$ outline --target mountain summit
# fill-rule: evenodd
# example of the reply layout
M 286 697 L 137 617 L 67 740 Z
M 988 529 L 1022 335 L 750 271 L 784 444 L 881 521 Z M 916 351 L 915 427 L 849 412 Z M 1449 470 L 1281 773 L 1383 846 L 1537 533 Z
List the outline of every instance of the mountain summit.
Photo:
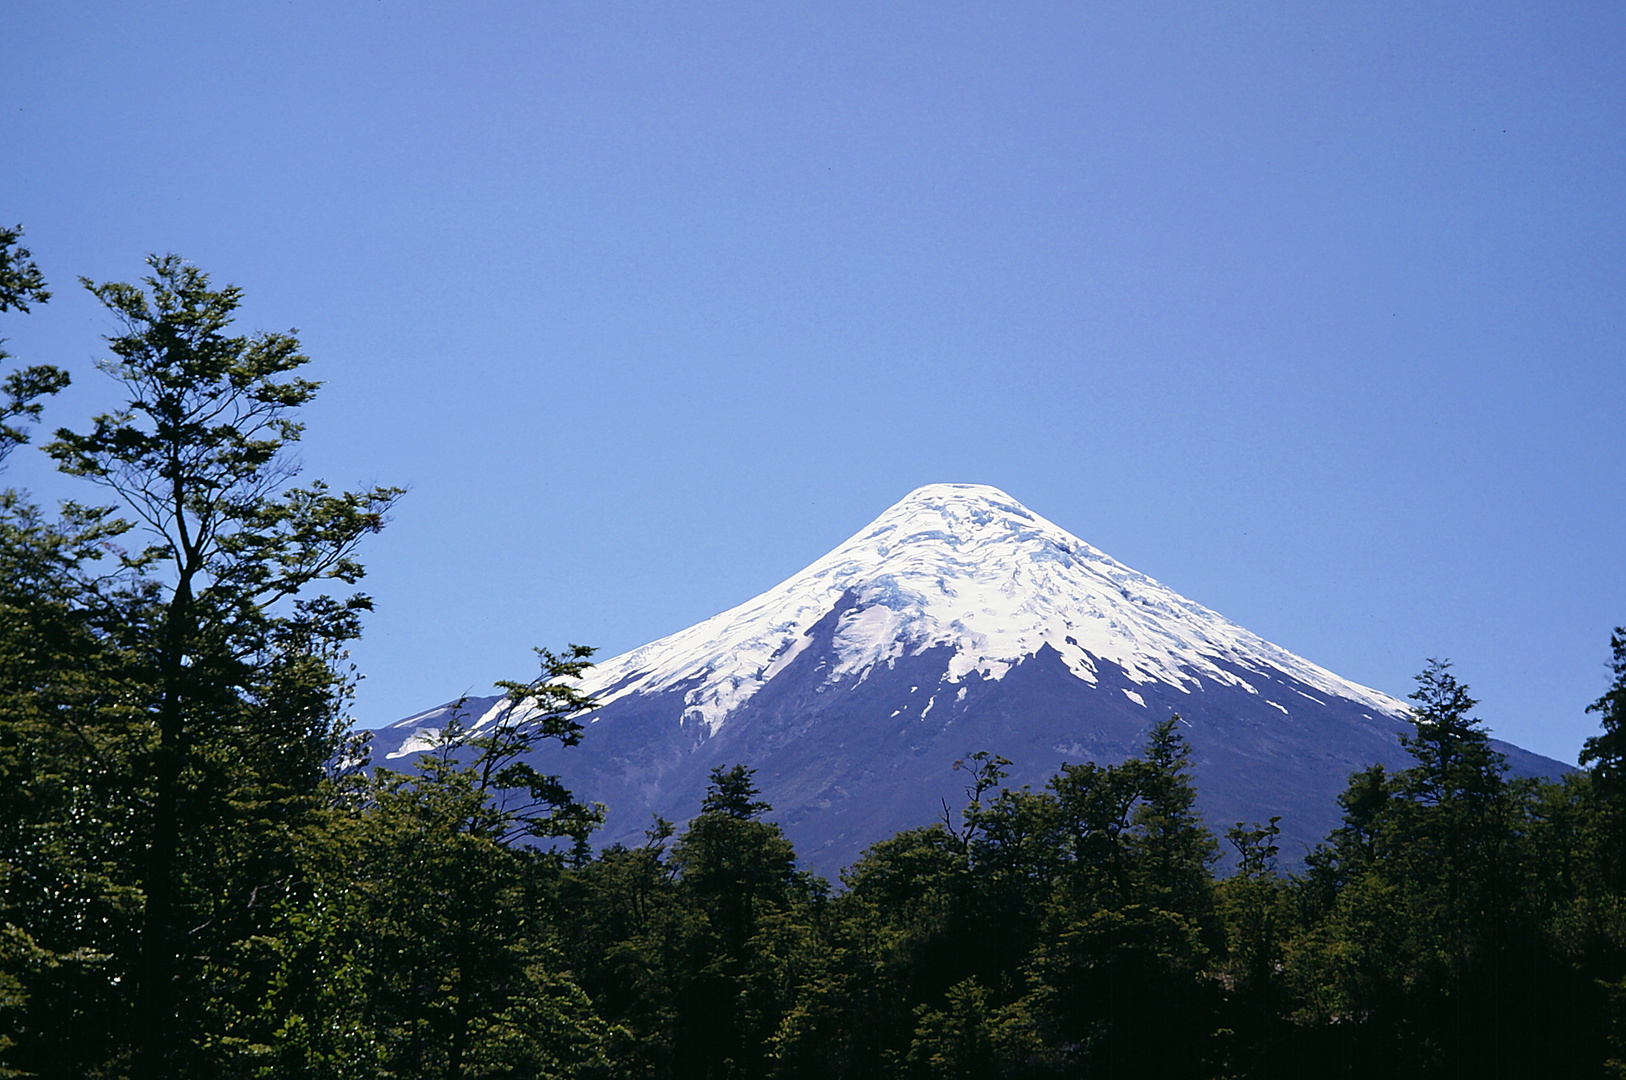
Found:
M 1336 799 L 1351 771 L 1375 762 L 1407 764 L 1396 736 L 1408 728 L 1404 702 L 1348 681 L 1263 639 L 1099 551 L 992 486 L 941 484 L 917 489 L 833 551 L 776 587 L 728 611 L 597 666 L 582 684 L 598 701 L 579 749 L 547 749 L 536 764 L 563 776 L 578 794 L 608 805 L 607 840 L 632 840 L 656 813 L 680 821 L 695 813 L 711 767 L 742 762 L 758 770 L 757 781 L 805 860 L 827 874 L 848 863 L 867 845 L 902 828 L 928 823 L 960 794 L 953 762 L 983 748 L 1012 759 L 1010 784 L 1042 784 L 1064 761 L 1114 763 L 1136 752 L 1150 726 L 1178 712 L 1191 745 L 1201 803 L 1212 828 L 1282 814 L 1284 856 L 1298 856 L 1339 821 Z M 449 713 L 447 705 L 385 727 L 374 740 L 384 764 L 426 747 Z M 1565 766 L 1500 743 L 1517 773 L 1555 775 Z M 493 722 L 497 698 L 464 703 L 476 725 Z
M 967 676 L 996 681 L 1048 644 L 1074 678 L 1093 686 L 1103 661 L 1137 686 L 1153 682 L 1184 693 L 1197 688 L 1201 676 L 1252 692 L 1251 684 L 1233 669 L 1282 671 L 1318 690 L 1394 715 L 1406 715 L 1402 702 L 1344 680 L 1281 649 L 1099 551 L 991 486 L 938 484 L 918 488 L 842 545 L 784 583 L 745 604 L 603 664 L 589 682 L 606 704 L 626 694 L 656 692 L 690 681 L 684 718 L 717 733 L 733 713 L 816 641 L 811 629 L 838 611 L 825 681 L 864 680 L 876 668 L 931 649 L 950 648 L 944 679 L 926 699 L 967 690 Z

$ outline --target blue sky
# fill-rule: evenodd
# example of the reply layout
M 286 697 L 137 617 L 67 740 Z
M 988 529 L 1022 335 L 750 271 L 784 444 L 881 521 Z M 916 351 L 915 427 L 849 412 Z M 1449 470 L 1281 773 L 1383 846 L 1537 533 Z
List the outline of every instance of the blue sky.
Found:
M 46 418 L 70 426 L 113 401 L 93 362 L 110 323 L 73 279 L 134 280 L 146 252 L 178 252 L 247 292 L 243 326 L 299 330 L 326 391 L 307 417 L 306 475 L 411 486 L 391 526 L 365 551 L 377 611 L 353 655 L 366 675 L 355 713 L 375 725 L 530 670 L 529 646 L 587 642 L 611 655 L 696 622 L 790 576 L 922 482 L 992 483 L 1120 560 L 1341 675 L 1403 696 L 1428 655 L 1452 657 L 1496 734 L 1569 761 L 1597 725 L 1582 710 L 1606 688 L 1609 628 L 1626 621 L 1626 361 L 1622 345 L 1626 241 L 1626 9 L 1617 4 L 839 5 L 378 3 L 10 4 L 0 9 L 0 221 L 21 224 L 58 297 L 0 327 L 20 361 L 62 363 L 79 377 Z M 5 478 L 47 499 L 81 492 L 23 452 Z

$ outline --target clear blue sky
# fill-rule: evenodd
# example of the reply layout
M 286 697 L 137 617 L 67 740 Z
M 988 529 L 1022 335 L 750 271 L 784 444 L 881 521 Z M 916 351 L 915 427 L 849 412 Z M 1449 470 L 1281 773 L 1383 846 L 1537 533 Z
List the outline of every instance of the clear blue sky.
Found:
M 146 252 L 178 252 L 247 291 L 246 327 L 299 329 L 325 393 L 308 415 L 307 476 L 412 486 L 391 527 L 365 550 L 377 611 L 354 655 L 366 675 L 356 716 L 371 726 L 529 671 L 531 644 L 593 643 L 610 655 L 689 625 L 786 578 L 922 482 L 992 483 L 1129 565 L 1342 675 L 1403 696 L 1428 655 L 1453 657 L 1497 734 L 1569 761 L 1596 724 L 1582 710 L 1607 687 L 1608 630 L 1626 619 L 1626 267 L 1626 8 L 1618 4 L 421 4 L 380 2 L 9 4 L 0 7 L 0 221 L 21 222 L 58 298 L 0 326 L 18 360 L 68 365 L 78 384 L 48 409 L 47 425 L 76 424 L 112 399 L 92 363 L 109 323 L 73 279 L 134 280 Z M 76 491 L 23 451 L 5 479 L 48 499 Z

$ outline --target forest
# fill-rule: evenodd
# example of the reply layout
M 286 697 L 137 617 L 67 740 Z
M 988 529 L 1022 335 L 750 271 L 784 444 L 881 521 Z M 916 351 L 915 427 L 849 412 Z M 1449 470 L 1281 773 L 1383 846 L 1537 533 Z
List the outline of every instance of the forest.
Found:
M 1301 860 L 1278 851 L 1278 819 L 1210 831 L 1197 811 L 1186 746 L 1172 717 L 1148 729 L 1140 755 L 1118 764 L 1065 764 L 1041 790 L 1008 788 L 998 747 L 966 748 L 964 801 L 939 820 L 877 842 L 834 883 L 805 872 L 743 765 L 717 769 L 686 827 L 656 818 L 639 846 L 593 844 L 603 811 L 526 763 L 541 740 L 576 745 L 587 700 L 573 686 L 592 649 L 538 650 L 539 671 L 505 684 L 509 714 L 477 729 L 455 723 L 408 769 L 375 768 L 347 713 L 356 677 L 345 652 L 370 608 L 358 554 L 402 492 L 297 484 L 298 410 L 318 392 L 294 335 L 235 331 L 241 294 L 176 256 L 161 256 L 140 284 L 85 282 L 116 326 L 102 364 L 125 404 L 39 446 L 88 493 L 51 515 L 14 489 L 0 494 L 0 1075 L 53 1077 L 530 1078 L 1597 1077 L 1626 1076 L 1626 629 L 1610 640 L 1613 677 L 1577 770 L 1554 783 L 1510 778 L 1449 663 L 1430 659 L 1416 679 L 1409 769 L 1357 771 L 1339 797 L 1344 823 Z M 38 364 L 8 369 L 0 388 L 0 456 L 29 443 L 66 372 Z M 18 229 L 0 229 L 0 311 L 24 314 L 51 294 Z

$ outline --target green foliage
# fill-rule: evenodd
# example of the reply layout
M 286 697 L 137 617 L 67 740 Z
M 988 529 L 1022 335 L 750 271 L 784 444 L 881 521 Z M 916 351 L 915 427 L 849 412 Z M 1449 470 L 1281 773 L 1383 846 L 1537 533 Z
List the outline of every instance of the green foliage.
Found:
M 1449 672 L 1450 662 L 1430 658 L 1424 671 L 1417 676 L 1418 688 L 1412 693 L 1414 734 L 1400 739 L 1419 764 L 1405 774 L 1405 793 L 1416 801 L 1433 804 L 1463 804 L 1493 799 L 1500 791 L 1506 760 L 1492 749 L 1480 722 L 1467 715 L 1477 703 Z
M 539 651 L 539 676 L 509 683 L 488 715 L 454 715 L 408 771 L 374 768 L 343 715 L 353 676 L 344 654 L 369 600 L 320 592 L 361 578 L 356 546 L 380 526 L 398 491 L 295 487 L 288 454 L 300 433 L 295 411 L 315 394 L 293 335 L 229 333 L 240 295 L 172 256 L 154 260 L 144 285 L 89 285 L 121 324 L 105 368 L 125 389 L 126 404 L 46 447 L 63 469 L 112 494 L 117 507 L 71 505 L 51 520 L 16 492 L 0 492 L 0 1076 L 321 1078 L 474 1077 L 687 1080 L 938 1077 L 1626 1076 L 1626 629 L 1613 634 L 1613 681 L 1577 773 L 1551 785 L 1512 780 L 1447 663 L 1431 660 L 1418 678 L 1407 769 L 1360 769 L 1340 798 L 1344 821 L 1290 878 L 1278 869 L 1278 819 L 1227 830 L 1235 868 L 1216 881 L 1217 845 L 1200 817 L 1178 717 L 1150 728 L 1142 754 L 1115 765 L 1067 764 L 1039 790 L 1004 786 L 1010 760 L 981 750 L 953 764 L 967 779 L 962 807 L 871 846 L 834 891 L 802 870 L 746 765 L 718 768 L 686 828 L 656 818 L 642 846 L 590 846 L 603 812 L 533 765 L 541 742 L 577 745 L 591 700 L 577 690 L 592 650 Z M 21 445 L 64 373 L 35 366 L 0 383 L 0 456 Z M 0 229 L 0 312 L 49 299 L 19 230 Z
M 107 632 L 115 624 L 90 569 L 123 526 L 94 511 L 74 511 L 59 522 L 48 521 L 18 492 L 0 490 L 0 1075 L 21 1075 L 44 1067 L 88 1074 L 117 1053 L 118 995 L 108 984 L 113 951 L 128 940 L 141 897 L 117 871 L 131 852 L 124 824 L 134 807 L 122 788 L 132 742 L 127 731 L 128 654 Z M 39 399 L 67 385 L 65 373 L 41 365 L 9 373 L 0 384 L 0 459 L 27 440 L 27 430 L 12 421 L 32 422 L 40 417 Z M 20 240 L 21 229 L 0 229 L 0 312 L 49 300 L 42 275 Z
M 59 392 L 69 384 L 69 375 L 52 366 L 38 365 L 7 373 L 0 381 L 0 462 L 16 447 L 29 441 L 26 427 L 13 426 L 13 421 L 33 422 L 39 419 L 41 412 L 40 398 Z M 20 245 L 22 227 L 11 229 L 0 227 L 0 314 L 13 309 L 27 313 L 31 303 L 43 304 L 50 299 L 43 276 L 28 249 Z M 3 347 L 5 339 L 0 338 L 0 364 L 11 358 Z
M 1626 627 L 1616 627 L 1611 636 L 1613 681 L 1608 691 L 1587 708 L 1587 713 L 1599 713 L 1602 733 L 1585 741 L 1580 757 L 1580 764 L 1593 764 L 1593 774 L 1601 788 L 1617 798 L 1626 786 Z
M 1219 886 L 1218 893 L 1229 945 L 1231 979 L 1248 995 L 1274 997 L 1279 981 L 1277 974 L 1282 962 L 1282 944 L 1293 919 L 1285 882 L 1277 873 L 1279 817 L 1272 817 L 1266 826 L 1246 827 L 1241 821 L 1226 833 L 1238 855 L 1236 871 Z
M 22 225 L 12 228 L 0 227 L 0 313 L 15 309 L 26 313 L 30 311 L 30 303 L 45 303 L 51 298 L 44 278 L 29 249 L 19 244 L 23 234 Z
M 1286 967 L 1307 1041 L 1323 1056 L 1335 1054 L 1357 1072 L 1383 1067 L 1395 1075 L 1529 1075 L 1540 1073 L 1571 1075 L 1596 1047 L 1596 1029 L 1597 990 L 1553 947 L 1564 917 L 1561 881 L 1549 873 L 1554 854 L 1535 842 L 1562 814 L 1562 788 L 1506 780 L 1504 761 L 1470 712 L 1474 702 L 1441 662 L 1430 661 L 1413 696 L 1415 734 L 1403 740 L 1418 764 L 1394 775 L 1375 768 L 1356 774 L 1344 796 L 1345 824 L 1313 858 L 1300 886 L 1302 929 L 1286 948 Z
M 848 873 L 835 909 L 853 936 L 843 955 L 860 957 L 872 974 L 846 982 L 845 1015 L 851 1044 L 870 1048 L 870 1071 L 856 1068 L 843 1075 L 1066 1075 L 1116 1069 L 1147 1069 L 1156 1075 L 1195 1075 L 1213 1055 L 1214 984 L 1203 973 L 1223 935 L 1209 875 L 1215 846 L 1195 813 L 1185 745 L 1173 719 L 1148 733 L 1148 754 L 1117 766 L 1067 765 L 1042 792 L 999 787 L 1008 761 L 990 753 L 973 754 L 958 765 L 969 773 L 964 809 L 932 828 L 913 830 L 873 846 Z
M 991 1007 L 987 993 L 973 978 L 954 985 L 946 992 L 941 1010 L 922 1005 L 916 1008 L 917 1026 L 906 1059 L 908 1075 L 936 1080 L 980 1080 L 984 1078 L 1014 1078 L 1036 1075 L 1052 1058 L 1024 1001 L 998 1008 Z
M 555 777 L 542 774 L 523 759 L 544 738 L 571 745 L 581 737 L 576 715 L 594 704 L 575 688 L 592 650 L 572 645 L 563 655 L 538 649 L 541 671 L 535 680 L 499 684 L 508 693 L 498 708 L 472 726 L 455 715 L 411 775 L 378 768 L 359 786 L 344 876 L 352 891 L 359 934 L 354 947 L 367 973 L 367 1022 L 381 1077 L 573 1076 L 601 1063 L 609 1033 L 574 980 L 562 971 L 545 909 L 562 869 L 562 853 L 517 842 L 566 840 L 570 856 L 585 860 L 589 833 L 602 820 L 602 808 L 579 804 Z
M 1294 910 L 1287 882 L 1277 872 L 1279 817 L 1272 817 L 1266 825 L 1249 827 L 1240 821 L 1225 834 L 1237 855 L 1236 871 L 1218 885 L 1217 893 L 1227 939 L 1226 958 L 1218 967 L 1227 989 L 1226 1023 L 1231 1043 L 1228 1055 L 1232 1072 L 1241 1075 L 1269 1075 L 1276 1049 L 1292 1039 L 1287 1019 L 1294 1005 L 1284 976 L 1286 949 L 1294 928 Z
M 131 762 L 145 748 L 137 714 L 129 699 L 142 685 L 130 662 L 130 653 L 107 633 L 118 625 L 84 576 L 116 529 L 94 520 L 51 523 L 13 493 L 0 493 L 0 923 L 0 984 L 9 986 L 10 1007 L 30 1006 L 10 1036 L 18 1047 L 1 1058 L 28 1069 L 49 1061 L 86 1068 L 115 1054 L 124 1003 L 110 982 L 136 933 L 142 898 L 127 872 L 140 852 L 128 826 L 141 809 L 131 785 Z
M 10 421 L 19 420 L 30 423 L 38 420 L 43 407 L 38 399 L 58 392 L 70 384 L 67 374 L 50 365 L 37 365 L 9 373 L 0 383 L 0 441 L 0 460 L 4 459 L 15 447 L 28 442 L 28 428 L 13 425 Z M 0 362 L 9 356 L 0 348 Z
M 1591 765 L 1591 789 L 1600 843 L 1597 854 L 1609 884 L 1616 892 L 1626 888 L 1626 628 L 1616 628 L 1611 636 L 1613 681 L 1608 691 L 1586 710 L 1599 715 L 1602 731 L 1584 742 L 1579 759 L 1581 766 Z
M 109 509 L 70 505 L 57 523 L 8 495 L 0 539 L 16 575 L 7 579 L 5 602 L 20 615 L 6 627 L 0 749 L 14 803 L 6 832 L 4 902 L 8 921 L 50 960 L 48 977 L 23 976 L 30 1003 L 11 1058 L 24 1068 L 177 1077 L 219 1071 L 222 1051 L 241 1041 L 220 1019 L 244 1013 L 231 999 L 252 993 L 240 966 L 298 875 L 302 838 L 321 813 L 319 787 L 343 729 L 349 679 L 342 645 L 357 633 L 366 597 L 334 599 L 312 592 L 325 579 L 351 584 L 362 574 L 353 552 L 398 495 L 392 488 L 333 496 L 322 484 L 293 489 L 285 452 L 300 434 L 291 411 L 311 398 L 316 384 L 288 376 L 307 361 L 290 335 L 230 336 L 226 331 L 240 298 L 237 289 L 212 290 L 204 273 L 172 256 L 155 260 L 145 286 L 88 286 L 122 324 L 105 365 L 127 394 L 125 407 L 96 418 L 88 435 L 61 430 L 47 449 L 63 469 L 109 491 L 138 523 L 146 546 L 132 553 L 112 542 L 130 528 Z M 10 415 L 33 416 L 31 398 L 66 381 L 42 368 L 9 377 Z M 26 268 L 11 260 L 29 300 L 44 299 Z
M 1218 1001 L 1214 984 L 1201 976 L 1224 940 L 1209 870 L 1218 852 L 1197 811 L 1189 773 L 1189 752 L 1174 717 L 1152 728 L 1144 755 L 1117 766 L 1066 766 L 1050 785 L 1060 807 L 1059 874 L 1044 932 L 1031 963 L 1034 1007 L 1053 1038 L 1059 1037 L 1078 1068 L 1170 1076 L 1201 1075 L 1216 1053 L 1213 1034 Z
M 719 767 L 712 769 L 710 785 L 701 805 L 702 816 L 714 815 L 739 820 L 750 820 L 771 809 L 771 805 L 754 799 L 758 791 L 752 780 L 753 771 L 741 765 L 736 765 L 726 770 Z
M 785 967 L 796 962 L 807 910 L 819 897 L 810 880 L 796 873 L 794 850 L 777 825 L 755 820 L 768 806 L 757 801 L 750 769 L 714 769 L 701 811 L 675 845 L 671 859 L 679 877 L 678 902 L 696 916 L 679 927 L 675 942 L 687 970 L 672 971 L 678 992 L 673 1001 L 673 1065 L 676 1075 L 758 1077 L 765 1069 L 765 1048 L 788 1005 Z

